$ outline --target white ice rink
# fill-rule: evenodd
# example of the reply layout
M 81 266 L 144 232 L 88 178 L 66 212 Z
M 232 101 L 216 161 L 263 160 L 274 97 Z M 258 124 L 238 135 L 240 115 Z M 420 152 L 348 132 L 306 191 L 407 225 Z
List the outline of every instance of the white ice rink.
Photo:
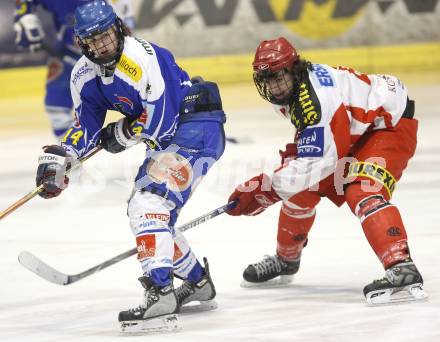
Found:
M 362 287 L 385 273 L 367 242 L 358 221 L 344 205 L 340 210 L 324 198 L 319 205 L 317 219 L 309 237 L 309 243 L 304 251 L 300 270 L 290 287 L 274 289 L 244 289 L 239 286 L 243 269 L 250 263 L 260 260 L 264 254 L 274 254 L 279 204 L 257 217 L 231 217 L 225 214 L 188 231 L 186 235 L 197 255 L 208 257 L 217 291 L 218 309 L 212 312 L 180 316 L 184 328 L 179 333 L 126 337 L 118 332 L 117 312 L 140 304 L 143 292 L 136 278 L 140 276 L 140 267 L 133 257 L 74 284 L 63 287 L 49 283 L 23 268 L 16 259 L 22 250 L 29 250 L 62 272 L 77 273 L 135 246 L 125 213 L 132 180 L 143 155 L 142 147 L 138 146 L 119 155 L 102 152 L 86 162 L 79 181 L 72 180 L 71 186 L 58 199 L 48 200 L 35 198 L 0 222 L 0 342 L 137 341 L 220 341 L 274 341 L 439 342 L 440 338 L 440 158 L 439 146 L 440 108 L 437 103 L 440 90 L 438 86 L 410 86 L 410 93 L 416 100 L 416 116 L 420 122 L 418 151 L 397 187 L 393 201 L 400 209 L 406 224 L 412 256 L 425 280 L 425 289 L 430 294 L 429 302 L 370 308 L 363 303 Z M 291 137 L 292 129 L 289 124 L 276 116 L 268 105 L 259 102 L 252 106 L 228 110 L 227 135 L 242 141 L 238 144 L 228 144 L 224 156 L 208 175 L 182 212 L 177 226 L 226 203 L 233 186 L 264 170 L 269 171 L 277 164 L 278 152 Z M 48 132 L 40 131 L 34 134 L 17 138 L 6 136 L 0 138 L 0 211 L 34 188 L 36 161 L 43 145 L 52 141 Z

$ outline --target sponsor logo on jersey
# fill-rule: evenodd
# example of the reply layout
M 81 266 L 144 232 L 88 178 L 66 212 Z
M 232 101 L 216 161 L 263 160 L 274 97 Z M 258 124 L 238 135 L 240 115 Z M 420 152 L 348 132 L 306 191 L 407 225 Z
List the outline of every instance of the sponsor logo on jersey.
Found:
M 320 85 L 326 87 L 332 87 L 334 86 L 334 82 L 332 77 L 327 69 L 325 69 L 322 65 L 316 64 L 314 65 L 313 66 L 313 73 L 316 77 Z
M 132 109 L 133 109 L 133 103 L 129 98 L 121 96 L 115 95 L 118 101 L 119 101 L 126 104 Z
M 363 161 L 359 161 L 350 164 L 347 176 L 347 178 L 352 178 L 363 177 L 377 181 L 385 187 L 390 197 L 391 197 L 394 190 L 395 190 L 396 180 L 390 172 L 383 167 L 377 164 Z
M 379 75 L 378 76 L 384 79 L 387 85 L 388 89 L 388 91 L 395 93 L 397 92 L 397 87 L 401 88 L 399 89 L 404 89 L 404 87 L 400 80 L 397 79 L 397 78 L 387 75 L 381 75 L 383 74 Z
M 117 65 L 117 69 L 119 70 L 128 76 L 128 77 L 137 82 L 141 79 L 142 75 L 142 71 L 140 66 L 124 54 L 123 54 L 120 59 L 119 63 Z
M 125 115 L 129 115 L 132 113 L 128 110 L 130 109 L 132 111 L 134 106 L 133 102 L 128 98 L 127 97 L 119 96 L 116 93 L 115 96 L 119 102 L 113 103 L 113 106 L 116 110 Z
M 319 108 L 313 102 L 306 84 L 301 82 L 298 101 L 300 108 L 298 112 L 295 103 L 292 105 L 291 112 L 291 121 L 295 126 L 296 128 L 301 129 L 306 126 L 310 126 L 315 125 L 321 120 L 321 113 Z
M 139 42 L 147 53 L 147 54 L 151 55 L 155 54 L 153 52 L 153 48 L 150 43 L 145 40 L 139 38 L 135 38 L 135 40 Z
M 75 85 L 81 77 L 82 77 L 94 69 L 90 68 L 92 67 L 89 67 L 88 63 L 85 63 L 84 65 L 80 67 L 73 77 L 72 79 L 72 83 Z
M 314 127 L 312 128 L 307 128 L 299 133 L 297 144 L 298 153 L 297 154 L 298 157 L 322 157 L 324 149 L 324 127 Z

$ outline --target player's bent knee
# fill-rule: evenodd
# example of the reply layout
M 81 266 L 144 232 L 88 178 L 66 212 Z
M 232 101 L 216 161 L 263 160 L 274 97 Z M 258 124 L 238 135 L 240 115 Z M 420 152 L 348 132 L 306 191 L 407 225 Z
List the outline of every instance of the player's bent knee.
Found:
M 172 230 L 169 226 L 171 208 L 169 203 L 159 196 L 148 192 L 143 192 L 137 191 L 130 200 L 128 210 L 131 229 L 136 238 L 136 242 L 138 253 L 138 259 L 141 263 L 144 272 L 148 272 L 151 269 L 161 267 L 172 267 L 172 258 L 174 251 L 173 234 Z
M 128 214 L 132 231 L 135 236 L 145 230 L 150 230 L 155 228 L 161 228 L 169 230 L 168 224 L 169 224 L 171 210 L 174 210 L 174 205 L 160 196 L 146 191 L 136 191 L 132 198 L 130 199 L 128 207 Z
M 304 208 L 297 205 L 291 202 L 283 202 L 282 208 L 281 209 L 282 213 L 291 218 L 301 219 L 313 217 L 316 213 L 316 209 L 314 207 L 312 208 L 306 207 Z
M 391 203 L 386 200 L 381 193 L 371 194 L 363 193 L 359 186 L 355 186 L 359 183 L 354 184 L 349 186 L 346 190 L 346 199 L 347 203 L 352 211 L 360 220 L 362 222 L 368 217 L 387 207 L 391 206 Z

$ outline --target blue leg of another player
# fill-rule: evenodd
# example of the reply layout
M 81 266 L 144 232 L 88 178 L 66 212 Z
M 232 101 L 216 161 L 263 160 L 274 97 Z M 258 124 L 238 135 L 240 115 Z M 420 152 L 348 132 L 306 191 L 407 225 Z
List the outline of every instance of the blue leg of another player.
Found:
M 64 62 L 57 58 L 50 58 L 48 64 L 48 73 L 46 86 L 45 107 L 55 137 L 59 140 L 63 137 L 67 130 L 72 126 L 73 120 L 72 108 L 73 104 L 70 91 L 70 75 L 73 67 L 69 64 Z

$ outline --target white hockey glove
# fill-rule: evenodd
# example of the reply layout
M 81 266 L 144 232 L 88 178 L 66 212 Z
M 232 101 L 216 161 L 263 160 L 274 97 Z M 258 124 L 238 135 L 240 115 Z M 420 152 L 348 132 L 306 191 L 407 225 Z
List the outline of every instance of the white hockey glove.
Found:
M 13 27 L 16 34 L 15 44 L 20 48 L 24 49 L 28 49 L 32 52 L 37 52 L 43 48 L 43 40 L 45 36 L 41 23 L 40 19 L 34 14 L 27 14 L 23 16 L 15 23 Z
M 107 151 L 113 153 L 118 153 L 123 151 L 130 147 L 136 145 L 139 141 L 139 139 L 136 139 L 134 132 L 132 132 L 132 126 L 127 118 L 122 118 L 116 122 L 111 123 L 101 130 L 101 135 L 99 144 Z

